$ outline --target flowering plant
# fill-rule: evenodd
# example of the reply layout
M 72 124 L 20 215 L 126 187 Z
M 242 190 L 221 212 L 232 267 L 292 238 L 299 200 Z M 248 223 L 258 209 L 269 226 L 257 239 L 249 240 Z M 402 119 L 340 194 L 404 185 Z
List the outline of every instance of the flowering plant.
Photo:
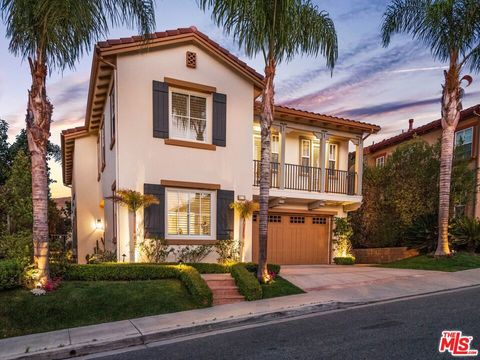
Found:
M 33 295 L 38 296 L 45 295 L 46 293 L 46 291 L 44 289 L 40 288 L 35 288 L 30 291 Z
M 61 282 L 61 278 L 57 277 L 58 278 L 54 278 L 47 281 L 43 287 L 44 290 L 48 292 L 49 292 L 53 291 L 57 289 Z

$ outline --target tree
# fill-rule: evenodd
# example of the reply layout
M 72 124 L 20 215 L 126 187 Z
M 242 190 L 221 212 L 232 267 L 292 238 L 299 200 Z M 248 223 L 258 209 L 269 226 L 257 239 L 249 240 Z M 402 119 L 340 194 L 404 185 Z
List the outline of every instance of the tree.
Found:
M 282 61 L 288 61 L 298 54 L 316 55 L 320 54 L 326 57 L 326 65 L 332 71 L 338 55 L 336 30 L 333 22 L 325 11 L 321 11 L 308 0 L 200 0 L 199 5 L 204 10 L 208 8 L 212 10 L 212 17 L 215 23 L 224 28 L 227 34 L 233 34 L 234 39 L 249 57 L 262 53 L 265 67 L 264 85 L 262 92 L 260 124 L 261 128 L 261 148 L 259 210 L 259 264 L 257 274 L 259 281 L 265 281 L 269 279 L 267 267 L 268 202 L 269 198 L 271 146 L 270 148 L 271 127 L 274 116 L 274 83 L 276 68 Z
M 454 138 L 455 130 L 459 121 L 462 107 L 462 97 L 464 92 L 461 86 L 463 80 L 467 80 L 467 87 L 473 80 L 468 74 L 462 77 L 462 73 L 467 67 L 473 72 L 478 72 L 480 68 L 480 2 L 476 0 L 393 0 L 385 12 L 382 27 L 383 46 L 388 46 L 391 40 L 391 36 L 396 33 L 406 33 L 411 35 L 414 39 L 419 40 L 429 47 L 434 59 L 444 62 L 448 62 L 448 70 L 444 71 L 444 83 L 442 87 L 441 110 L 442 135 L 440 165 L 439 188 L 439 209 L 438 213 L 439 229 L 438 244 L 435 256 L 445 256 L 450 254 L 448 238 L 450 187 L 454 149 Z
M 47 96 L 46 79 L 49 70 L 56 69 L 73 68 L 76 62 L 85 52 L 89 51 L 93 43 L 108 34 L 109 25 L 136 25 L 143 34 L 150 33 L 155 23 L 153 0 L 0 0 L 0 10 L 6 26 L 6 36 L 10 39 L 9 50 L 14 54 L 28 60 L 32 81 L 28 95 L 26 119 L 28 145 L 31 156 L 33 215 L 34 264 L 39 274 L 39 282 L 44 283 L 49 279 L 48 258 L 48 201 L 47 150 L 53 106 Z
M 10 156 L 8 140 L 8 127 L 9 129 L 8 123 L 4 120 L 0 119 L 0 165 L 1 163 L 0 172 L 0 186 L 4 184 L 8 176 L 8 171 L 10 164 Z
M 258 210 L 258 203 L 248 200 L 243 201 L 237 201 L 230 204 L 230 207 L 236 211 L 239 215 L 241 222 L 241 229 L 240 242 L 239 251 L 240 261 L 244 261 L 244 254 L 245 232 L 246 220 L 251 217 L 254 212 Z
M 110 198 L 117 202 L 121 205 L 127 207 L 133 216 L 133 242 L 130 242 L 130 261 L 135 261 L 135 251 L 137 239 L 137 229 L 136 214 L 139 209 L 147 207 L 159 203 L 158 199 L 155 196 L 147 194 L 142 194 L 134 190 L 123 189 L 119 189 L 114 196 Z

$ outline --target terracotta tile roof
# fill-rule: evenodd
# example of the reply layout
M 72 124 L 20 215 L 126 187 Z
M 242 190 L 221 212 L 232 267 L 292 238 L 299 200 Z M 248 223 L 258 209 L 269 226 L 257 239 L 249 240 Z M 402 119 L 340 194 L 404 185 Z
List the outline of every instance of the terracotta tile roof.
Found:
M 158 39 L 186 34 L 195 34 L 207 42 L 217 50 L 235 62 L 244 69 L 260 80 L 263 80 L 263 75 L 259 73 L 244 62 L 204 34 L 194 26 L 191 26 L 187 28 L 181 28 L 152 33 L 148 36 L 150 40 Z M 145 40 L 140 36 L 133 36 L 131 37 L 116 39 L 111 39 L 104 41 L 98 42 L 97 45 L 101 50 L 111 48 L 120 45 L 139 43 L 143 42 Z
M 439 119 L 431 122 L 395 136 L 385 139 L 364 149 L 364 153 L 367 154 L 373 153 L 391 146 L 396 145 L 405 141 L 412 139 L 416 135 L 423 135 L 435 130 L 441 129 L 441 119 Z M 469 108 L 465 109 L 461 111 L 461 116 L 460 121 L 472 116 L 475 112 L 480 114 L 480 103 Z
M 276 111 L 280 111 L 283 109 L 310 115 L 315 116 L 327 118 L 331 120 L 337 120 L 343 122 L 347 122 L 352 124 L 363 125 L 367 127 L 371 127 L 373 130 L 378 131 L 380 130 L 380 126 L 373 124 L 360 121 L 329 115 L 312 112 L 310 111 L 302 110 L 294 108 L 281 105 L 275 105 L 275 107 Z

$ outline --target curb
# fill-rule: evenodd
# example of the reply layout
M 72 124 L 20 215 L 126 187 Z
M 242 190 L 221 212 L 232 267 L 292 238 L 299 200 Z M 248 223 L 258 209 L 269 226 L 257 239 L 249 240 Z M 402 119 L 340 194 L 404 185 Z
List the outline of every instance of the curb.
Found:
M 196 335 L 248 325 L 253 325 L 276 320 L 287 319 L 333 311 L 342 310 L 384 303 L 406 300 L 433 295 L 458 291 L 479 287 L 480 284 L 435 291 L 414 295 L 406 295 L 388 299 L 359 302 L 336 302 L 308 305 L 303 305 L 299 307 L 255 315 L 248 315 L 239 318 L 217 321 L 211 323 L 178 328 L 172 328 L 157 332 L 144 334 L 135 335 L 116 340 L 110 340 L 99 342 L 93 342 L 82 344 L 71 345 L 28 353 L 14 355 L 6 359 L 13 360 L 27 359 L 30 360 L 41 360 L 62 359 L 90 355 L 92 354 L 129 348 L 167 340 L 171 340 L 189 336 Z

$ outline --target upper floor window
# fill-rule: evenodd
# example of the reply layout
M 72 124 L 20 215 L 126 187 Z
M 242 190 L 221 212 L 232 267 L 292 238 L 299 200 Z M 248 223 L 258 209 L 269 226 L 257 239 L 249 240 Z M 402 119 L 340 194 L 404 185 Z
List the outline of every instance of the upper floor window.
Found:
M 113 87 L 110 96 L 110 108 L 109 106 L 110 113 L 110 149 L 112 149 L 115 142 L 116 127 L 115 120 L 116 116 L 115 111 L 115 93 Z
M 337 168 L 337 162 L 338 148 L 337 144 L 331 143 L 329 143 L 328 146 L 328 168 L 332 170 Z
M 304 139 L 302 139 L 301 142 L 301 159 L 300 159 L 302 167 L 303 166 L 310 166 L 311 150 L 311 146 L 310 140 Z
M 215 203 L 215 192 L 199 190 L 167 189 L 166 203 L 167 213 L 167 237 L 172 238 L 202 238 L 211 239 L 214 235 L 213 230 L 214 226 L 213 222 L 214 216 L 213 207 Z
M 170 107 L 171 111 L 170 116 L 170 122 L 171 136 L 174 138 L 178 138 L 192 140 L 202 142 L 207 142 L 207 136 L 208 114 L 207 98 L 204 94 L 194 93 L 175 89 L 170 92 Z
M 383 167 L 385 164 L 385 155 L 384 155 L 377 157 L 375 160 L 376 167 Z
M 455 155 L 457 159 L 469 159 L 472 157 L 473 143 L 473 127 L 472 127 L 457 131 L 455 134 Z
M 278 163 L 279 163 L 279 154 L 280 142 L 280 138 L 279 134 L 272 134 L 271 137 L 271 162 Z

